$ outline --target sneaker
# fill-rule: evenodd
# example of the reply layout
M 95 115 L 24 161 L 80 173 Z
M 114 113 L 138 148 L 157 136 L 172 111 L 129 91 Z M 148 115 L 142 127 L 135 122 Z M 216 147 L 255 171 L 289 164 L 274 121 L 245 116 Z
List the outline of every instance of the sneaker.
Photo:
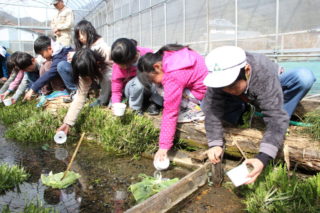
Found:
M 100 100 L 98 98 L 97 100 L 90 104 L 89 107 L 94 107 L 101 106 L 102 105 Z
M 141 110 L 133 110 L 133 114 L 134 113 L 137 115 L 142 116 L 143 115 L 143 111 Z
M 148 112 L 148 114 L 153 116 L 161 114 L 160 113 L 160 111 L 158 107 L 155 103 L 151 103 L 147 109 L 146 112 Z
M 178 123 L 185 123 L 195 121 L 203 121 L 205 118 L 204 113 L 201 111 L 196 111 L 188 109 L 186 110 L 181 110 L 179 114 L 178 121 Z
M 69 97 L 63 98 L 63 102 L 66 103 L 71 103 L 73 100 L 75 93 L 76 95 L 76 90 L 72 91 L 71 91 L 69 95 Z

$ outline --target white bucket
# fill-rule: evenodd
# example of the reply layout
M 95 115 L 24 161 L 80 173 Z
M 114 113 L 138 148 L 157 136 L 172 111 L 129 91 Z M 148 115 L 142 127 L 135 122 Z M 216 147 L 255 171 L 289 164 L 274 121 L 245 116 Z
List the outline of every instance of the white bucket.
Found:
M 10 98 L 3 100 L 3 102 L 5 106 L 9 106 L 12 105 L 12 101 L 11 98 Z
M 67 136 L 64 131 L 60 131 L 56 133 L 54 137 L 54 141 L 58 144 L 62 144 L 66 142 L 67 138 Z
M 233 184 L 237 187 L 245 183 L 251 179 L 252 178 L 247 177 L 247 176 L 249 173 L 249 171 L 246 165 L 247 164 L 242 163 L 242 164 L 234 168 L 227 172 L 228 177 L 230 178 Z
M 154 160 L 154 162 L 153 162 L 155 169 L 161 171 L 159 170 L 164 170 L 168 168 L 170 164 L 170 162 L 169 158 L 165 158 L 165 159 L 161 161 L 159 160 Z
M 117 116 L 123 116 L 126 108 L 126 104 L 122 103 L 116 103 L 112 104 L 112 106 L 113 114 Z

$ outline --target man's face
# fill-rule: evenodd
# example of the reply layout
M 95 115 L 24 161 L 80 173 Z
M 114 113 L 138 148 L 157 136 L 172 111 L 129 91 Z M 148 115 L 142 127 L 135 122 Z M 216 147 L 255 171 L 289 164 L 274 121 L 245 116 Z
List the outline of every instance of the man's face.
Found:
M 33 72 L 36 68 L 36 62 L 34 57 L 32 60 L 32 64 L 24 69 L 22 69 L 26 72 Z
M 45 50 L 41 51 L 40 55 L 47 60 L 51 60 L 53 52 L 52 48 L 50 47 L 49 47 Z
M 245 92 L 246 89 L 248 85 L 248 80 L 241 79 L 234 82 L 230 85 L 226 86 L 227 87 L 222 88 L 223 91 L 232 95 L 238 96 Z M 248 63 L 245 67 L 245 71 L 246 79 L 250 79 L 249 78 L 251 71 L 251 67 Z
M 63 1 L 59 1 L 58 3 L 54 4 L 54 7 L 58 10 L 59 10 L 63 9 L 64 5 Z

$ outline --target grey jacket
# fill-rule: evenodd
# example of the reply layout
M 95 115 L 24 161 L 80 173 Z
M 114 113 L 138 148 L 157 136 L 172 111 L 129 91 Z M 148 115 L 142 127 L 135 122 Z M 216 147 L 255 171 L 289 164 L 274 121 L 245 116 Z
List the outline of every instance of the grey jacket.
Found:
M 247 59 L 247 63 L 250 64 L 252 69 L 248 87 L 244 94 L 249 100 L 251 104 L 259 107 L 264 115 L 264 121 L 266 125 L 266 130 L 262 139 L 259 152 L 263 152 L 273 158 L 275 158 L 279 149 L 282 146 L 284 138 L 289 122 L 289 116 L 283 108 L 283 93 L 278 76 L 278 65 L 262 54 L 246 52 Z M 209 147 L 218 146 L 223 146 L 223 132 L 222 119 L 224 112 L 224 102 L 227 94 L 223 92 L 221 88 L 208 88 L 204 101 L 205 125 L 208 142 Z

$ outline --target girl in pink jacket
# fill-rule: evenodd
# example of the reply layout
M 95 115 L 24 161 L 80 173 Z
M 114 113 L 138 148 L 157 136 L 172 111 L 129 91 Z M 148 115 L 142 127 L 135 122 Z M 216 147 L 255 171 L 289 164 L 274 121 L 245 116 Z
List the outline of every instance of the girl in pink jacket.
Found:
M 111 95 L 112 104 L 116 103 L 120 103 L 122 100 L 122 94 L 124 93 L 127 98 L 129 103 L 129 107 L 136 111 L 138 114 L 142 114 L 142 107 L 144 95 L 144 87 L 141 83 L 136 76 L 137 74 L 137 65 L 139 58 L 147 53 L 154 52 L 150 49 L 137 46 L 136 45 L 135 41 L 127 38 L 120 38 L 115 41 L 112 45 L 111 50 L 111 58 L 114 63 L 112 69 L 112 85 L 111 83 L 112 91 L 112 97 Z
M 163 47 L 157 52 L 153 54 L 149 53 L 142 57 L 139 61 L 138 69 L 140 73 L 141 78 L 150 80 L 152 82 L 163 87 L 164 108 L 162 118 L 159 145 L 159 149 L 155 156 L 155 160 L 163 160 L 167 155 L 168 150 L 172 147 L 182 99 L 185 91 L 190 91 L 189 97 L 190 95 L 194 101 L 199 103 L 204 97 L 206 90 L 206 86 L 202 83 L 208 72 L 204 58 L 194 51 L 184 46 L 176 44 L 170 44 Z

